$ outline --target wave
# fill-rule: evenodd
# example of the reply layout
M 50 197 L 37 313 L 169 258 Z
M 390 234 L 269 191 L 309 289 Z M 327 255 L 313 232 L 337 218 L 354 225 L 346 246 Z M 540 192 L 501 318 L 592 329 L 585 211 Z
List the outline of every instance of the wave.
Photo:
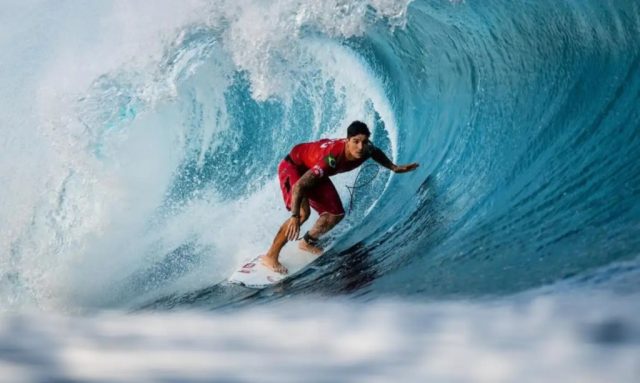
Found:
M 635 2 L 508 2 L 388 1 L 324 2 L 278 1 L 268 6 L 258 1 L 221 1 L 146 4 L 123 2 L 57 9 L 40 1 L 13 7 L 12 12 L 30 15 L 24 25 L 3 22 L 3 49 L 11 57 L 1 68 L 11 97 L 3 96 L 2 126 L 15 127 L 6 133 L 1 173 L 7 187 L 0 211 L 7 219 L 0 232 L 0 300 L 5 306 L 122 307 L 165 296 L 178 296 L 185 303 L 200 295 L 213 307 L 249 297 L 216 287 L 242 259 L 265 249 L 285 215 L 275 177 L 276 165 L 294 143 L 343 134 L 348 122 L 360 118 L 373 128 L 373 141 L 400 162 L 421 162 L 416 173 L 395 176 L 380 170 L 367 186 L 356 189 L 352 213 L 331 236 L 332 247 L 315 272 L 295 280 L 289 291 L 302 294 L 331 293 L 359 296 L 400 295 L 429 298 L 456 295 L 510 294 L 551 285 L 637 258 L 640 243 L 637 222 L 640 215 L 640 114 L 636 106 L 640 95 L 640 52 L 636 39 L 640 24 L 640 10 Z M 344 203 L 350 198 L 346 187 L 355 181 L 355 172 L 335 177 Z M 272 300 L 273 290 L 251 298 Z

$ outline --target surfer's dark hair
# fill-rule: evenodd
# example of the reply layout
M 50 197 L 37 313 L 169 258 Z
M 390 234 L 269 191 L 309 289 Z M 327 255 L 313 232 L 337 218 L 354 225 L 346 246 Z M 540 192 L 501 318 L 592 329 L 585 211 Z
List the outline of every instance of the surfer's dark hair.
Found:
M 360 121 L 356 120 L 357 121 L 354 121 L 348 126 L 347 131 L 347 138 L 350 138 L 357 135 L 362 134 L 367 135 L 365 136 L 370 137 L 371 134 L 369 129 L 366 124 Z

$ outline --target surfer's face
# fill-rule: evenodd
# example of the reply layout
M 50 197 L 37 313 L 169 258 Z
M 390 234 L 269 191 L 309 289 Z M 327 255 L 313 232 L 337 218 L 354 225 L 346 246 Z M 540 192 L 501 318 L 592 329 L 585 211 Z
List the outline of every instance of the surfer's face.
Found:
M 351 137 L 347 139 L 346 149 L 351 157 L 355 159 L 359 159 L 363 157 L 367 152 L 369 144 L 369 138 L 364 134 L 360 134 Z

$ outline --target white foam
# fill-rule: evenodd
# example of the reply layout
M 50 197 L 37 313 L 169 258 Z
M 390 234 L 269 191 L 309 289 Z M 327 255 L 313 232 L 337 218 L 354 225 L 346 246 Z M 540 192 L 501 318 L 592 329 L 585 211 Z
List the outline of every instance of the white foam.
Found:
M 318 31 L 329 37 L 345 38 L 364 34 L 371 22 L 368 18 L 368 10 L 373 9 L 376 17 L 386 17 L 391 25 L 401 25 L 405 22 L 406 11 L 409 1 L 357 1 L 345 2 L 337 0 L 319 2 L 292 0 L 284 0 L 268 3 L 252 0 L 222 1 L 214 3 L 215 22 L 228 21 L 231 26 L 224 32 L 224 43 L 237 66 L 249 73 L 254 97 L 259 100 L 264 100 L 272 96 L 284 96 L 290 94 L 291 89 L 299 88 L 299 79 L 315 68 L 306 66 L 309 54 L 299 42 L 305 28 Z
M 311 300 L 286 302 L 221 313 L 145 313 L 138 315 L 106 313 L 91 317 L 42 316 L 42 313 L 0 317 L 0 338 L 4 339 L 0 357 L 0 382 L 57 380 L 126 382 L 133 381 L 230 381 L 331 382 L 381 381 L 532 382 L 544 381 L 635 382 L 639 375 L 637 360 L 640 345 L 639 296 L 590 295 L 543 297 L 528 301 L 500 300 L 495 301 L 414 303 L 403 301 L 387 301 L 366 303 Z
M 92 156 L 87 128 L 78 119 L 77 98 L 85 94 L 88 86 L 100 76 L 114 71 L 145 67 L 151 61 L 160 56 L 167 43 L 166 37 L 174 35 L 177 27 L 188 23 L 198 2 L 185 2 L 183 8 L 167 1 L 150 4 L 123 1 L 86 4 L 56 3 L 33 1 L 10 5 L 2 14 L 1 35 L 11 37 L 2 39 L 2 50 L 6 54 L 0 79 L 5 86 L 0 99 L 4 101 L 0 107 L 4 141 L 1 149 L 0 174 L 4 185 L 0 215 L 12 218 L 0 222 L 0 263 L 4 278 L 0 287 L 0 299 L 15 302 L 35 300 L 38 304 L 56 294 L 56 285 L 67 282 L 58 274 L 60 265 L 84 253 L 84 244 L 107 228 L 114 208 L 127 208 L 126 204 L 119 205 L 119 196 L 131 195 L 129 187 L 139 192 L 138 182 L 128 186 L 125 181 L 132 173 L 117 174 L 117 165 L 107 169 Z M 153 172 L 148 168 L 137 174 L 141 180 Z M 5 278 L 9 272 L 14 275 L 12 283 Z M 141 147 L 139 152 L 149 154 L 148 148 Z M 137 138 L 131 137 L 131 143 L 138 142 Z
M 316 105 L 315 131 L 311 126 L 310 136 L 338 134 L 352 118 L 373 122 L 372 103 L 389 130 L 394 152 L 397 146 L 393 111 L 381 85 L 364 62 L 346 48 L 327 41 L 303 38 L 306 30 L 329 39 L 362 35 L 372 23 L 384 17 L 390 27 L 403 25 L 408 1 L 322 1 L 279 0 L 268 4 L 258 0 L 176 1 L 121 1 L 78 4 L 37 1 L 8 4 L 0 18 L 0 48 L 5 54 L 1 64 L 0 123 L 0 178 L 4 186 L 0 206 L 0 216 L 11 218 L 0 222 L 0 301 L 11 307 L 26 304 L 67 306 L 72 296 L 83 302 L 98 301 L 126 274 L 156 261 L 147 257 L 154 245 L 158 256 L 195 237 L 201 244 L 221 251 L 203 264 L 203 271 L 184 286 L 216 279 L 236 265 L 238 254 L 263 250 L 285 215 L 275 181 L 234 202 L 221 202 L 210 189 L 164 226 L 149 230 L 149 225 L 180 162 L 194 150 L 202 167 L 205 153 L 220 144 L 231 144 L 233 136 L 223 98 L 234 71 L 247 71 L 255 99 L 279 98 L 287 106 L 298 88 L 313 81 L 334 81 L 345 99 L 345 112 L 332 131 L 319 132 L 320 98 L 309 97 Z M 186 147 L 186 137 L 193 133 L 185 123 L 185 110 L 181 110 L 180 89 L 197 72 L 204 83 L 192 85 L 198 102 L 212 106 L 204 111 L 199 147 Z M 118 104 L 104 104 L 102 97 L 128 97 L 135 101 L 130 119 L 113 128 L 96 117 Z M 209 29 L 217 38 L 214 55 L 203 52 L 211 46 L 180 47 L 186 32 L 197 25 Z M 111 80 L 121 87 L 108 90 L 94 89 L 99 78 Z M 248 232 L 257 233 L 255 238 L 238 242 Z M 212 219 L 216 217 L 225 220 L 224 228 Z M 167 58 L 176 53 L 173 63 Z

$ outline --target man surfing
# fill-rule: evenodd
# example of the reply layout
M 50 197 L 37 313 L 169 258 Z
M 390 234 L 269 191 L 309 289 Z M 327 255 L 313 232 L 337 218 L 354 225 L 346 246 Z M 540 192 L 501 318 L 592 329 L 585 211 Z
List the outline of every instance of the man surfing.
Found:
M 348 126 L 346 139 L 325 139 L 296 145 L 279 165 L 278 174 L 286 208 L 291 211 L 291 216 L 280 228 L 268 252 L 260 259 L 263 264 L 279 273 L 286 274 L 287 270 L 278 260 L 280 252 L 285 244 L 298 238 L 300 227 L 310 216 L 310 207 L 317 211 L 319 218 L 310 230 L 306 232 L 299 244 L 300 249 L 319 255 L 323 251 L 318 244 L 318 238 L 333 228 L 343 219 L 345 212 L 336 189 L 328 177 L 353 170 L 370 158 L 386 168 L 398 173 L 403 173 L 415 170 L 420 164 L 396 165 L 379 149 L 369 141 L 370 132 L 366 124 L 360 121 L 354 121 Z

